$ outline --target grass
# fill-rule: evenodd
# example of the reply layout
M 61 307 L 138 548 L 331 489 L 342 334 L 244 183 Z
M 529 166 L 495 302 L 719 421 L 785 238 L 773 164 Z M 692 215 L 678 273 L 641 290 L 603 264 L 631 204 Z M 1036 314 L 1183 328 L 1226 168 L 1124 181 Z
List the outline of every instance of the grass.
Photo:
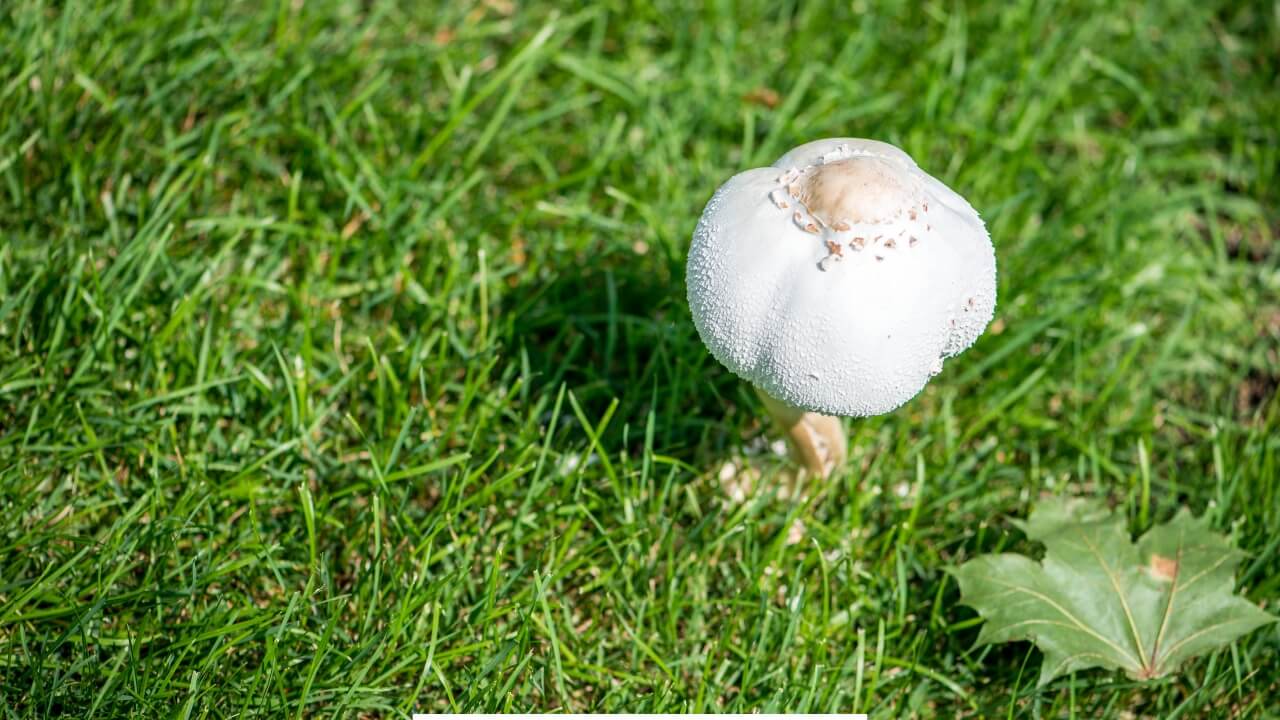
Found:
M 1047 492 L 1108 498 L 1141 530 L 1189 505 L 1250 552 L 1238 579 L 1247 597 L 1274 610 L 1280 597 L 1280 215 L 1280 18 L 1267 3 L 766 3 L 603 2 L 557 13 L 551 3 L 235 2 L 9 2 L 0 5 L 0 713 L 5 717 L 397 717 L 414 710 L 859 711 L 884 716 L 1259 717 L 1280 707 L 1280 631 L 1268 627 L 1154 684 L 1088 671 L 1035 688 L 1039 654 L 1024 643 L 976 649 L 977 621 L 943 569 L 980 552 L 1032 549 L 1011 523 Z M 987 219 L 1000 258 L 1000 308 L 987 334 L 899 412 L 851 423 L 851 466 L 799 502 L 779 497 L 758 400 L 703 350 L 684 303 L 683 256 L 700 209 L 720 181 L 804 141 L 838 134 L 890 140 L 971 200 Z M 745 501 L 731 500 L 718 469 L 744 454 L 766 477 Z

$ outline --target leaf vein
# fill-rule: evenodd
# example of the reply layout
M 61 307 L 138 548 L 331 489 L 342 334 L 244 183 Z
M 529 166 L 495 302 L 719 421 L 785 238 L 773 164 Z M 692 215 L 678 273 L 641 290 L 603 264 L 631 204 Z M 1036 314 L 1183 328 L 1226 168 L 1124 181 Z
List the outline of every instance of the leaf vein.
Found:
M 1141 636 L 1139 632 L 1127 598 L 1118 580 L 1109 564 L 1099 551 L 1083 532 L 1083 528 L 1077 528 L 1083 542 L 1102 567 L 1110 582 L 1119 600 L 1127 620 L 1134 644 L 1134 649 L 1140 658 L 1143 654 L 1143 649 Z
M 1106 644 L 1115 650 L 1136 666 L 1141 666 L 1141 662 L 1125 649 L 1088 626 L 1077 618 L 1073 614 L 1046 595 L 1037 591 L 1014 584 L 1002 581 L 997 578 L 992 578 L 993 581 L 1040 599 L 1074 623 L 1076 627 Z

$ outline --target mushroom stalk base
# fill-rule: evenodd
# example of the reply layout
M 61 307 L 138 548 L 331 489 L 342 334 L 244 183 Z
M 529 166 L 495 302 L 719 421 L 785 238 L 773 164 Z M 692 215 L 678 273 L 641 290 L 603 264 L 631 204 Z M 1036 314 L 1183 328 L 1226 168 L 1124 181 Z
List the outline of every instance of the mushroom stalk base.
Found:
M 786 436 L 791 457 L 805 469 L 810 475 L 825 479 L 835 469 L 844 463 L 847 453 L 847 438 L 840 418 L 805 411 L 779 400 L 756 388 L 758 394 L 774 422 Z

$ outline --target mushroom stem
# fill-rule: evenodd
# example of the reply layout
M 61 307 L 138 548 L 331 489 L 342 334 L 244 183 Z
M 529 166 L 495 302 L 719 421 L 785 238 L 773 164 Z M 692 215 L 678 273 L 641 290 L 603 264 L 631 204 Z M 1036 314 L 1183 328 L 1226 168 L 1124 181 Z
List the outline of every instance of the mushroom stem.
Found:
M 757 387 L 756 391 L 774 422 L 786 436 L 791 457 L 811 475 L 825 479 L 836 468 L 844 463 L 847 453 L 847 438 L 842 424 L 839 418 L 802 410 L 771 396 Z

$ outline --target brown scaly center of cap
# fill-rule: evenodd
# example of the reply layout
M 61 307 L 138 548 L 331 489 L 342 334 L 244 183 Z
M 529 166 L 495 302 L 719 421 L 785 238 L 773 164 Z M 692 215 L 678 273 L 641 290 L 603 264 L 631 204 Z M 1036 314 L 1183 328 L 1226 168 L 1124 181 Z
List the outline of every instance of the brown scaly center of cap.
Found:
M 813 166 L 802 171 L 788 189 L 791 195 L 805 206 L 812 216 L 829 228 L 841 221 L 854 224 L 884 222 L 900 215 L 915 204 L 914 192 L 903 181 L 899 170 L 888 161 L 876 157 L 858 156 Z

